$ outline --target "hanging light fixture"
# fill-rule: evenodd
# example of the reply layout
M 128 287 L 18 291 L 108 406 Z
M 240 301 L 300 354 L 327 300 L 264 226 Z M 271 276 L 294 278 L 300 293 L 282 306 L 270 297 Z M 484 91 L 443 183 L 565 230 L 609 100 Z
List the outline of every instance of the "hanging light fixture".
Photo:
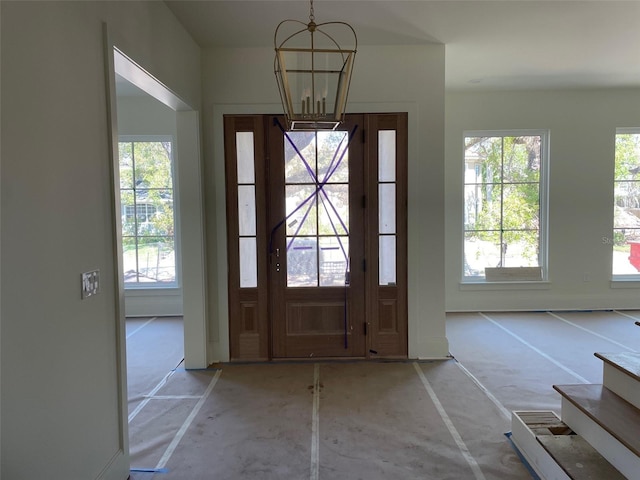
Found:
M 357 44 L 356 33 L 350 25 L 344 22 L 315 23 L 313 0 L 310 0 L 310 14 L 308 23 L 296 20 L 283 20 L 276 29 L 274 37 L 275 55 L 274 70 L 289 130 L 307 131 L 312 130 L 333 130 L 343 122 Z M 346 34 L 349 41 L 353 40 L 353 49 L 341 48 L 336 38 L 344 39 Z

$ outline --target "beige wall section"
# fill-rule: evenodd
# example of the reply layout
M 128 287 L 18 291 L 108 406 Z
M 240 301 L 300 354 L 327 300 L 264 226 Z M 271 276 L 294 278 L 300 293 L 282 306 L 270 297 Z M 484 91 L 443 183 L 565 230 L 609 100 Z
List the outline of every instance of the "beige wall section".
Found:
M 444 303 L 444 206 L 444 47 L 440 45 L 424 46 L 360 47 L 356 59 L 348 108 L 349 112 L 409 111 L 409 357 L 414 358 L 441 357 L 448 355 L 448 344 L 445 334 Z M 226 113 L 280 113 L 281 108 L 273 71 L 273 50 L 269 48 L 245 48 L 241 49 L 215 48 L 203 52 L 203 92 L 206 195 L 208 253 L 209 251 L 210 360 L 228 360 L 228 326 L 225 193 L 224 186 L 224 153 L 222 145 L 222 115 Z
M 123 452 L 122 419 L 127 413 L 119 411 L 118 386 L 117 326 L 112 209 L 103 30 L 106 21 L 113 39 L 120 48 L 190 103 L 200 105 L 200 51 L 162 2 L 1 2 L 2 120 L 2 229 L 2 361 L 2 479 L 127 479 L 129 454 Z M 80 300 L 80 273 L 99 268 L 102 282 L 100 295 Z
M 581 91 L 450 93 L 446 96 L 446 301 L 447 310 L 507 310 L 640 308 L 639 282 L 625 284 L 628 288 L 612 288 L 611 279 L 612 246 L 602 239 L 612 237 L 613 211 L 614 140 L 616 127 L 640 127 L 640 90 L 585 90 Z M 462 228 L 463 130 L 550 129 L 549 220 L 549 284 L 542 289 L 532 289 L 515 286 L 508 290 L 489 285 L 473 287 L 460 286 L 462 263 Z M 586 273 L 590 281 L 584 281 Z

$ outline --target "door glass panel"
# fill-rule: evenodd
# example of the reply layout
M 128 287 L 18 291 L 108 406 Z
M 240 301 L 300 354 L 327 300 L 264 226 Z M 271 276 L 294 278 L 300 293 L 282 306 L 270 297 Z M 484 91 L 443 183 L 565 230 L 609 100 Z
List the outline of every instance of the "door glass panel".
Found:
M 319 210 L 319 233 L 325 235 L 343 235 L 348 233 L 348 218 L 349 190 L 348 185 L 326 185 L 322 190 L 319 196 L 320 201 Z
M 396 156 L 396 130 L 382 130 L 378 132 L 378 149 L 379 175 L 378 180 L 381 182 L 395 182 Z
M 238 210 L 239 232 L 239 236 L 256 236 L 256 218 L 255 195 L 255 185 L 240 185 L 238 188 Z
M 318 132 L 318 178 L 320 182 L 328 181 L 330 183 L 348 182 L 348 164 L 346 161 L 347 152 L 345 151 L 348 146 L 348 137 L 347 132 L 334 132 Z M 342 161 L 339 160 L 343 157 Z
M 288 185 L 285 187 L 286 199 L 286 229 L 287 235 L 313 235 L 317 234 L 317 224 L 316 187 L 312 185 Z
M 348 269 L 347 259 L 349 258 L 349 238 L 345 236 L 342 237 L 335 236 L 331 237 L 319 237 L 320 255 L 320 286 L 345 286 L 346 273 Z
M 396 239 L 395 235 L 381 235 L 379 238 L 379 281 L 380 285 L 396 285 Z
M 314 287 L 318 286 L 317 237 L 287 237 L 287 286 L 292 287 Z
M 314 132 L 287 132 L 287 138 L 284 139 L 285 171 L 285 178 L 286 184 L 308 183 L 315 182 L 315 172 L 316 168 L 315 159 L 315 136 Z
M 395 233 L 395 217 L 396 213 L 395 190 L 395 184 L 391 183 L 392 184 L 379 184 L 379 233 L 390 234 Z
M 240 288 L 253 288 L 257 287 L 257 260 L 256 237 L 245 237 L 239 238 L 240 264 Z
M 237 132 L 236 135 L 237 172 L 238 184 L 249 184 L 254 183 L 255 178 L 254 161 L 254 136 L 253 132 Z

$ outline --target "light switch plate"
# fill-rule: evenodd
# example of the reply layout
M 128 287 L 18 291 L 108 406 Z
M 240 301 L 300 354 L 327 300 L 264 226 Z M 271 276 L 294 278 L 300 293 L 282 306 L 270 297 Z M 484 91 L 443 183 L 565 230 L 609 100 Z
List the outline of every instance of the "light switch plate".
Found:
M 81 278 L 81 289 L 82 299 L 98 294 L 100 290 L 100 285 L 99 270 L 93 270 L 93 271 L 82 273 Z

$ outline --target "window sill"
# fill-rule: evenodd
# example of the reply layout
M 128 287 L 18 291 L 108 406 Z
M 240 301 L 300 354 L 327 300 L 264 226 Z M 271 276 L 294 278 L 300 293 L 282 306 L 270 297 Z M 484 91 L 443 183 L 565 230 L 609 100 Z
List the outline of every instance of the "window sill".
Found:
M 462 291 L 488 291 L 511 290 L 547 290 L 551 288 L 551 282 L 547 281 L 522 281 L 502 282 L 469 281 L 459 283 L 459 289 Z
M 610 288 L 615 289 L 635 289 L 640 288 L 640 278 L 635 276 L 633 277 L 611 279 L 610 284 Z
M 152 287 L 144 286 L 146 287 L 138 286 L 133 287 L 131 286 L 125 286 L 125 295 L 130 297 L 141 296 L 180 296 L 182 293 L 181 288 L 176 285 L 171 286 L 158 286 Z

